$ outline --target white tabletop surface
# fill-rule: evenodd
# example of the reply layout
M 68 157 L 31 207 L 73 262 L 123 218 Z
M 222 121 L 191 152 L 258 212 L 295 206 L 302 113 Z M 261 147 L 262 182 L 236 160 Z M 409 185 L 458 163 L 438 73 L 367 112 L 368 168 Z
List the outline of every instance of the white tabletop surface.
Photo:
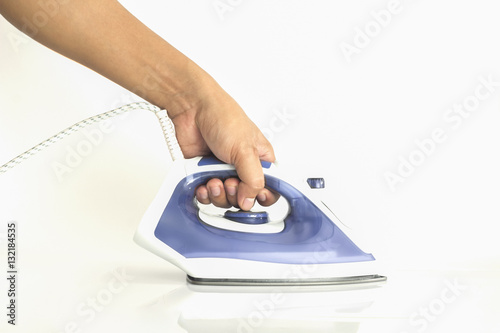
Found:
M 122 3 L 145 23 L 212 74 L 239 103 L 273 142 L 281 166 L 295 178 L 324 177 L 327 185 L 321 197 L 342 220 L 360 233 L 359 242 L 380 261 L 389 280 L 382 287 L 366 289 L 251 290 L 231 288 L 200 290 L 187 286 L 184 272 L 138 247 L 132 240 L 134 230 L 162 182 L 171 163 L 155 116 L 139 111 L 112 120 L 105 134 L 97 124 L 88 128 L 90 134 L 101 130 L 102 138 L 64 174 L 55 172 L 55 166 L 66 163 L 69 153 L 89 141 L 83 133 L 74 134 L 0 176 L 0 295 L 2 332 L 407 332 L 500 332 L 500 248 L 498 240 L 500 185 L 499 126 L 500 114 L 500 54 L 498 8 L 492 1 L 314 1 L 203 1 L 127 2 Z M 91 71 L 30 40 L 0 18 L 0 164 L 80 120 L 139 99 Z M 17 222 L 17 326 L 7 325 L 7 246 L 6 227 L 9 221 Z

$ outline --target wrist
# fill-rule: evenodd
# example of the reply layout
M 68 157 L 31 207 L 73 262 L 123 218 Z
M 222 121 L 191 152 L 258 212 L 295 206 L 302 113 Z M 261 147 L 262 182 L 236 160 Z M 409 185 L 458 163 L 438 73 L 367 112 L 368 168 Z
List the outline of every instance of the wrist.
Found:
M 149 100 L 160 107 L 166 109 L 170 117 L 173 118 L 189 110 L 199 110 L 206 101 L 217 92 L 218 85 L 212 77 L 184 55 L 180 61 L 165 61 L 161 64 L 149 68 L 145 78 L 143 86 L 149 91 L 151 96 Z

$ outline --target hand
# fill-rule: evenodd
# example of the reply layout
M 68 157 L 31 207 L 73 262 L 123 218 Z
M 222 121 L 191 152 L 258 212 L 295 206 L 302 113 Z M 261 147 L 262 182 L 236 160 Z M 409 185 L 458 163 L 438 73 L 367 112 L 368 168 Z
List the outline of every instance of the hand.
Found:
M 31 28 L 27 29 L 26 17 L 34 17 L 40 13 L 40 0 L 24 0 L 20 1 L 0 1 L 0 13 L 21 30 L 48 47 L 92 69 L 161 108 L 166 109 L 175 126 L 179 143 L 186 158 L 212 153 L 224 162 L 235 165 L 240 181 L 236 179 L 227 180 L 223 186 L 221 180 L 212 180 L 197 190 L 198 201 L 205 203 L 211 202 L 221 206 L 236 205 L 245 210 L 251 209 L 256 197 L 265 206 L 276 201 L 278 196 L 264 188 L 265 182 L 259 160 L 274 162 L 275 158 L 271 145 L 234 100 L 216 83 L 214 79 L 188 58 L 138 20 L 117 1 L 103 0 L 71 1 L 57 8 L 57 15 L 52 15 L 46 24 L 34 26 L 30 23 Z
M 239 105 L 223 90 L 213 82 L 209 85 L 210 93 L 206 94 L 199 106 L 171 116 L 173 122 L 176 129 L 176 133 L 179 144 L 186 158 L 209 154 L 211 152 L 222 161 L 235 165 L 239 178 L 230 178 L 223 181 L 219 179 L 212 179 L 205 185 L 199 186 L 196 191 L 196 197 L 198 201 L 204 204 L 212 203 L 217 206 L 222 207 L 234 206 L 246 210 L 251 209 L 256 198 L 262 206 L 269 206 L 277 201 L 280 195 L 265 188 L 265 181 L 260 161 L 275 162 L 275 156 L 272 146 L 257 127 L 246 115 Z

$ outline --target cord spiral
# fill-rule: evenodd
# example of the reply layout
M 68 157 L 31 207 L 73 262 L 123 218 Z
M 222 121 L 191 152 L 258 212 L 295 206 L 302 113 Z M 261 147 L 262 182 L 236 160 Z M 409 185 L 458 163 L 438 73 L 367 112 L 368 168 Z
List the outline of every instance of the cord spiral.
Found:
M 131 103 L 104 113 L 87 118 L 65 129 L 14 158 L 0 167 L 0 174 L 4 173 L 53 144 L 70 135 L 84 128 L 89 125 L 114 117 L 133 110 L 144 110 L 152 112 L 156 115 L 159 120 L 169 151 L 173 160 L 184 158 L 183 155 L 175 135 L 175 130 L 173 124 L 169 118 L 166 111 L 161 109 L 158 107 L 146 102 L 137 102 L 135 103 Z

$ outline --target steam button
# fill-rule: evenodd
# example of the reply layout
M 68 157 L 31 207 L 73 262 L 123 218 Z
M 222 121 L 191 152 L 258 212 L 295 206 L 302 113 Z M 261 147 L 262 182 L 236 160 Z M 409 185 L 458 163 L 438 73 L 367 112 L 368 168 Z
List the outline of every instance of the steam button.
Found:
M 324 178 L 308 178 L 307 181 L 311 189 L 318 189 L 325 188 L 325 182 Z

